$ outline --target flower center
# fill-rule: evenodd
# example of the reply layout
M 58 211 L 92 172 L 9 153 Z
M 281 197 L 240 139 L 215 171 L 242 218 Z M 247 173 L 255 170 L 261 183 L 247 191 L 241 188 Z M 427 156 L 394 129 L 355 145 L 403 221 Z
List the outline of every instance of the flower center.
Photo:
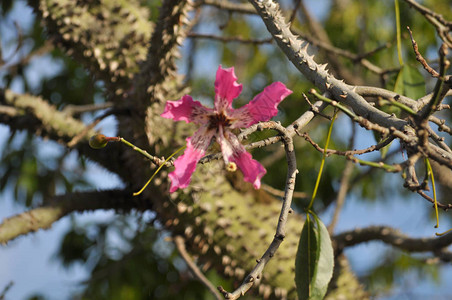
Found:
M 223 113 L 217 113 L 219 114 L 214 114 L 209 116 L 209 129 L 217 128 L 221 126 L 226 127 L 231 125 L 231 120 Z

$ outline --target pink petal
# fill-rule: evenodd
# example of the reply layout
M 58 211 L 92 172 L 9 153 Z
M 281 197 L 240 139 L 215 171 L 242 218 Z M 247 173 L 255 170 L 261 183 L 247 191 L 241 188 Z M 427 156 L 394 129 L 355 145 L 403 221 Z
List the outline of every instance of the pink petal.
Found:
M 164 112 L 160 116 L 177 121 L 184 120 L 186 123 L 193 122 L 197 124 L 206 124 L 209 120 L 208 116 L 213 113 L 212 109 L 205 107 L 198 101 L 193 101 L 192 97 L 188 95 L 184 95 L 181 100 L 175 101 L 167 101 Z
M 187 146 L 183 155 L 179 156 L 174 162 L 175 170 L 168 175 L 171 180 L 171 184 L 170 191 L 171 193 L 175 191 L 180 188 L 184 188 L 188 186 L 191 180 L 191 177 L 196 168 L 197 163 L 204 155 L 207 148 L 210 144 L 212 138 L 214 134 L 214 131 L 208 129 L 207 127 L 203 126 L 190 138 L 186 138 Z
M 243 151 L 234 155 L 232 161 L 236 163 L 236 164 L 241 170 L 244 175 L 244 180 L 248 182 L 252 183 L 255 189 L 259 189 L 261 184 L 261 178 L 266 174 L 266 170 L 261 164 L 252 158 L 251 154 L 246 151 Z
M 220 143 L 225 163 L 234 162 L 241 170 L 244 176 L 244 180 L 248 182 L 252 183 L 255 189 L 259 189 L 261 184 L 261 179 L 266 173 L 265 168 L 258 162 L 252 158 L 251 154 L 247 152 L 243 146 L 238 140 L 236 136 L 232 133 L 226 130 L 223 137 L 223 132 L 221 129 L 217 137 L 218 142 Z
M 249 103 L 231 113 L 231 117 L 236 120 L 231 126 L 231 128 L 241 128 L 248 127 L 258 122 L 267 121 L 277 114 L 278 110 L 277 107 L 283 99 L 292 93 L 292 91 L 286 88 L 284 84 L 280 82 L 275 82 L 268 86 Z
M 215 87 L 215 107 L 217 111 L 221 111 L 227 107 L 231 107 L 232 101 L 239 96 L 242 90 L 242 84 L 237 84 L 237 78 L 235 75 L 233 67 L 225 69 L 223 69 L 220 64 L 216 74 Z

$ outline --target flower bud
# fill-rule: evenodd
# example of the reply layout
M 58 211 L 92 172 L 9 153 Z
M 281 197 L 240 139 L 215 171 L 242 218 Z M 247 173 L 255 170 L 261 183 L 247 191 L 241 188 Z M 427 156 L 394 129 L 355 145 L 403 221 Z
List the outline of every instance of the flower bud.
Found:
M 106 135 L 100 134 L 96 134 L 90 138 L 89 143 L 90 147 L 94 149 L 98 149 L 102 148 L 106 146 L 110 139 L 105 136 Z

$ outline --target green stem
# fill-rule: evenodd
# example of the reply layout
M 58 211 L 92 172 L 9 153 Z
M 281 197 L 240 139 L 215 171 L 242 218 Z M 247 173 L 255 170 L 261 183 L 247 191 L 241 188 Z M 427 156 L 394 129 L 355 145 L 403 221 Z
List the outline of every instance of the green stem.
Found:
M 388 172 L 393 172 L 393 173 L 402 171 L 400 165 L 389 165 L 382 162 L 377 162 L 367 161 L 360 159 L 357 158 L 353 156 L 349 156 L 348 158 L 353 161 L 353 162 L 358 163 L 361 165 L 366 165 L 371 167 L 380 168 L 385 170 Z
M 315 185 L 311 200 L 307 208 L 307 212 L 308 210 L 309 212 L 312 207 L 314 200 L 316 196 L 319 185 L 321 178 L 325 162 L 327 154 L 327 151 L 331 137 L 332 130 L 337 114 L 338 111 L 336 110 L 333 116 L 328 132 L 323 154 L 321 163 L 317 179 Z
M 151 177 L 141 189 L 137 192 L 133 193 L 133 196 L 137 196 L 141 194 L 146 188 L 150 183 L 156 175 L 162 168 L 172 157 L 182 150 L 186 148 L 186 146 L 182 146 L 168 157 L 165 161 L 165 162 L 160 165 Z
M 325 102 L 342 111 L 354 120 L 358 120 L 360 118 L 356 114 L 346 107 L 342 105 L 338 102 L 334 100 L 328 98 L 318 93 L 315 89 L 312 89 L 308 92 L 310 93 L 320 100 Z
M 138 152 L 147 158 L 151 160 L 155 160 L 153 159 L 155 158 L 146 151 L 138 147 L 124 139 L 125 138 L 120 137 L 119 140 L 126 145 L 130 147 L 134 150 Z
M 435 228 L 438 228 L 439 226 L 439 220 L 438 209 L 436 191 L 434 177 L 433 171 L 430 163 L 428 158 L 424 158 L 427 170 L 427 173 L 430 177 L 432 181 L 432 187 L 434 203 L 436 218 L 436 224 Z
M 452 228 L 442 233 L 435 233 L 436 236 L 442 236 L 452 231 Z
M 434 93 L 426 108 L 422 114 L 420 119 L 427 119 L 429 115 L 430 115 L 435 112 L 438 106 L 442 99 L 441 94 L 444 85 L 445 75 L 450 64 L 445 55 L 441 55 L 440 68 L 439 76 L 434 89 Z
M 398 0 L 395 0 L 395 7 L 396 27 L 397 43 L 398 57 L 399 63 L 402 67 L 404 65 L 402 55 L 401 46 L 401 42 L 400 17 L 400 13 L 399 4 Z
M 388 99 L 391 105 L 395 106 L 403 110 L 411 115 L 417 115 L 417 113 L 411 108 L 406 105 L 396 101 L 397 100 L 392 99 Z

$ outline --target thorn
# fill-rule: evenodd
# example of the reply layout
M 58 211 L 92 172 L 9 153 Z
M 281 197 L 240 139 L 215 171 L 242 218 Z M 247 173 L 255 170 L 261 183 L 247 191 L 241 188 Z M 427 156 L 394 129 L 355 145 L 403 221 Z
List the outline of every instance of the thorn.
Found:
M 327 63 L 320 65 L 319 68 L 321 70 L 326 71 Z

